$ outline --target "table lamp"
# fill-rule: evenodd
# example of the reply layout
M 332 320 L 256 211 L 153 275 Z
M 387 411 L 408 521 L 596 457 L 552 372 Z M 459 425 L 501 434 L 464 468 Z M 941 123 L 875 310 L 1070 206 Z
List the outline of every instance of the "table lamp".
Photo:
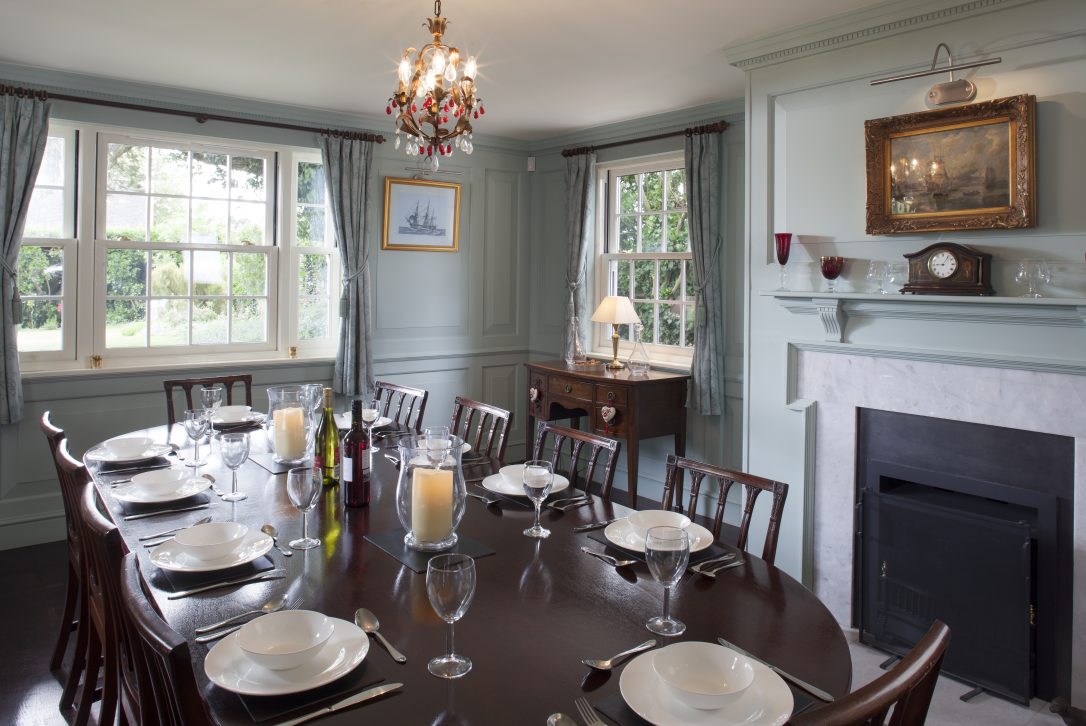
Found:
M 591 317 L 592 322 L 610 323 L 612 327 L 613 360 L 606 365 L 607 369 L 619 370 L 625 367 L 624 363 L 620 362 L 618 358 L 619 334 L 618 330 L 620 325 L 641 323 L 631 300 L 626 296 L 607 296 L 601 302 Z

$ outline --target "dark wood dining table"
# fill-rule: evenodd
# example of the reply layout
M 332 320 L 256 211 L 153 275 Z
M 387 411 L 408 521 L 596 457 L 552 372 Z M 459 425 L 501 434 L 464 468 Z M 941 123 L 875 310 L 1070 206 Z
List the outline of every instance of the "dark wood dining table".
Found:
M 321 723 L 426 724 L 543 724 L 552 712 L 576 713 L 573 700 L 583 695 L 592 703 L 618 693 L 621 668 L 599 673 L 581 665 L 581 658 L 605 658 L 652 637 L 644 622 L 662 609 L 662 591 L 643 562 L 617 569 L 581 552 L 582 545 L 604 552 L 604 546 L 571 529 L 576 525 L 624 515 L 628 508 L 596 498 L 593 504 L 565 512 L 545 510 L 541 521 L 553 532 L 548 539 L 534 540 L 521 535 L 533 518 L 533 510 L 510 501 L 490 506 L 469 497 L 459 533 L 492 548 L 496 553 L 476 560 L 478 582 L 474 602 L 456 626 L 456 650 L 470 658 L 474 668 L 461 679 L 446 681 L 428 674 L 427 660 L 445 653 L 447 626 L 435 614 L 427 598 L 424 574 L 416 573 L 363 537 L 400 527 L 395 505 L 397 469 L 378 449 L 373 458 L 372 501 L 367 508 L 346 508 L 339 487 L 328 488 L 310 515 L 310 534 L 321 538 L 321 546 L 285 557 L 273 549 L 269 554 L 286 579 L 245 585 L 169 601 L 139 536 L 190 523 L 211 513 L 216 520 L 235 520 L 257 529 L 268 522 L 278 528 L 281 546 L 301 535 L 303 517 L 287 498 L 285 474 L 274 475 L 250 459 L 238 469 L 240 488 L 249 498 L 232 504 L 209 493 L 211 508 L 128 521 L 107 483 L 116 476 L 99 475 L 95 481 L 130 550 L 138 553 L 140 568 L 166 621 L 191 643 L 194 670 L 211 714 L 222 724 L 253 724 L 239 697 L 209 682 L 203 663 L 210 646 L 192 643 L 195 627 L 257 607 L 282 592 L 301 607 L 350 621 L 359 606 L 378 615 L 382 633 L 408 657 L 405 665 L 398 664 L 374 641 L 365 659 L 389 682 L 403 682 L 402 691 L 324 718 Z M 672 614 L 688 625 L 680 639 L 714 642 L 719 635 L 773 664 L 839 697 L 849 691 L 852 667 L 846 640 L 838 623 L 815 595 L 786 573 L 750 554 L 743 565 L 711 578 L 690 574 L 681 579 L 672 596 Z M 224 491 L 231 484 L 215 443 L 201 473 L 210 473 Z M 192 448 L 178 425 L 169 441 L 182 446 L 181 456 L 191 456 Z M 464 469 L 468 480 L 497 469 L 499 461 Z M 264 432 L 251 434 L 253 454 L 270 450 Z M 132 433 L 167 441 L 165 426 Z M 476 481 L 467 489 L 485 494 Z

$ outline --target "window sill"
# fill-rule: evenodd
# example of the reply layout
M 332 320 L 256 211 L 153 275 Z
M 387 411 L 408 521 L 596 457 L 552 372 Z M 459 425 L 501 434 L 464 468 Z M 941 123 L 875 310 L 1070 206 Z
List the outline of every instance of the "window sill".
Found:
M 191 361 L 151 364 L 128 361 L 117 365 L 98 368 L 77 367 L 74 362 L 66 362 L 61 366 L 22 371 L 22 379 L 29 382 L 55 380 L 129 376 L 134 374 L 149 373 L 167 373 L 176 372 L 185 375 L 192 371 L 207 372 L 236 372 L 240 369 L 249 372 L 256 370 L 301 365 L 324 364 L 334 364 L 335 356 L 313 354 L 312 356 L 239 359 L 226 361 L 222 360 L 205 362 Z
M 650 364 L 651 368 L 669 372 L 690 374 L 692 366 L 692 360 L 650 358 Z M 605 352 L 598 350 L 588 352 L 587 357 L 609 362 L 613 357 L 610 351 Z M 628 359 L 628 353 L 624 356 L 620 350 L 619 361 L 625 363 Z

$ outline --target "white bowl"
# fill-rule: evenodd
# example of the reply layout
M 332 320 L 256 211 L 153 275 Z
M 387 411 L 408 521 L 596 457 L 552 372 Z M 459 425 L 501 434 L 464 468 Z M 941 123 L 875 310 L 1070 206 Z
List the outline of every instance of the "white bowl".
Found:
M 715 644 L 691 641 L 672 644 L 657 651 L 652 658 L 653 668 L 671 694 L 678 700 L 687 705 L 700 710 L 712 710 L 722 708 L 738 698 L 754 679 L 753 667 L 749 659 L 728 648 Z
M 519 488 L 523 486 L 523 480 L 524 464 L 501 466 L 500 473 L 504 480 L 513 486 Z
M 206 561 L 222 557 L 231 552 L 245 536 L 249 529 L 246 525 L 234 522 L 209 522 L 202 524 L 198 524 L 178 532 L 174 537 L 175 541 L 183 547 L 185 551 L 198 559 Z
M 690 525 L 691 521 L 688 517 L 680 513 L 664 510 L 642 510 L 631 513 L 628 518 L 631 527 L 642 539 L 646 536 L 648 529 L 658 526 L 670 526 L 684 529 Z
M 271 670 L 284 670 L 297 667 L 312 659 L 329 638 L 334 630 L 334 623 L 321 613 L 304 610 L 285 610 L 261 616 L 244 625 L 238 632 L 236 642 L 243 652 L 257 664 Z
M 175 491 L 192 476 L 191 472 L 178 469 L 165 469 L 140 473 L 132 476 L 132 483 L 137 486 L 140 491 L 149 495 L 158 496 L 169 494 Z
M 155 441 L 148 437 L 122 437 L 106 441 L 104 445 L 110 453 L 119 458 L 133 458 L 142 455 Z
M 248 418 L 251 412 L 251 407 L 243 405 L 232 405 L 228 406 L 222 406 L 217 409 L 212 416 L 212 420 L 217 423 L 238 423 L 245 422 Z

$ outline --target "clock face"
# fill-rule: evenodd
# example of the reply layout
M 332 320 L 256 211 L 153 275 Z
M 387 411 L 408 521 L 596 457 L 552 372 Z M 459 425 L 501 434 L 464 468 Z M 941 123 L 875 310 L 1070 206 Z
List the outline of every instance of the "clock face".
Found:
M 932 275 L 939 279 L 946 279 L 953 275 L 958 269 L 958 259 L 952 252 L 945 250 L 940 250 L 933 253 L 928 260 L 927 266 Z

